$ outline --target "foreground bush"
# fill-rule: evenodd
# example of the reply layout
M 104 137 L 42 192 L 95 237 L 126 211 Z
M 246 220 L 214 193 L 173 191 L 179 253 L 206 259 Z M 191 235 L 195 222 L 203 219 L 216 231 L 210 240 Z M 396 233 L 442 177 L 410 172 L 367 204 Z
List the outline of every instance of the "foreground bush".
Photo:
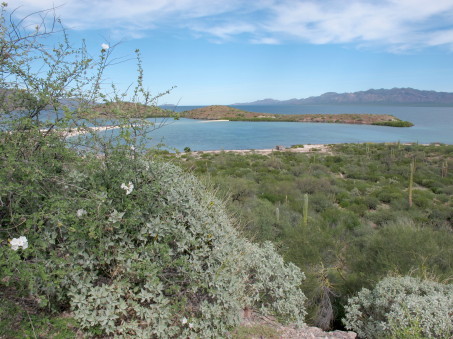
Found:
M 357 332 L 360 337 L 367 338 L 383 338 L 387 337 L 398 338 L 449 338 L 453 333 L 453 285 L 446 285 L 410 277 L 390 278 L 382 279 L 373 290 L 362 289 L 356 297 L 350 298 L 346 310 L 346 316 L 344 320 L 346 327 Z
M 10 156 L 11 161 L 2 163 L 2 182 L 8 183 L 1 190 L 2 230 L 0 244 L 0 272 L 5 285 L 15 285 L 19 293 L 33 296 L 41 305 L 60 312 L 69 306 L 81 327 L 95 334 L 106 334 L 122 337 L 166 338 L 175 337 L 223 337 L 231 328 L 239 323 L 242 309 L 248 307 L 292 321 L 302 323 L 304 315 L 304 296 L 298 287 L 304 276 L 296 266 L 285 264 L 269 243 L 259 247 L 240 237 L 220 202 L 193 177 L 173 165 L 156 161 L 149 162 L 135 157 L 132 151 L 116 150 L 107 158 L 78 157 L 57 142 L 41 150 L 39 156 L 27 159 L 26 165 L 20 161 L 20 155 Z M 19 247 L 11 239 L 27 238 L 27 247 Z M 60 161 L 50 162 L 57 152 Z
M 11 302 L 29 303 L 37 313 L 45 310 L 56 313 L 70 310 L 83 329 L 94 335 L 130 338 L 215 338 L 223 336 L 238 323 L 243 309 L 251 308 L 301 324 L 304 317 L 304 295 L 298 288 L 304 276 L 296 266 L 285 263 L 269 243 L 259 247 L 242 238 L 225 212 L 222 204 L 192 176 L 167 163 L 146 161 L 140 154 L 148 133 L 158 126 L 141 117 L 145 106 L 154 103 L 161 94 L 154 97 L 143 88 L 143 73 L 137 49 L 137 80 L 130 103 L 120 102 L 128 93 L 119 93 L 114 85 L 111 96 L 103 93 L 103 72 L 110 64 L 109 57 L 114 49 L 103 43 L 99 57 L 92 59 L 84 46 L 73 50 L 62 27 L 63 41 L 52 46 L 44 45 L 46 36 L 55 33 L 46 29 L 46 11 L 35 13 L 21 20 L 8 13 L 6 2 L 0 5 L 0 86 L 0 278 L 0 290 L 5 287 Z M 111 133 L 95 133 L 89 126 L 105 125 L 105 121 L 99 121 L 100 110 L 110 107 L 111 124 L 120 126 Z M 42 22 L 31 33 L 28 24 L 33 16 Z M 77 138 L 66 134 L 75 131 L 85 132 Z

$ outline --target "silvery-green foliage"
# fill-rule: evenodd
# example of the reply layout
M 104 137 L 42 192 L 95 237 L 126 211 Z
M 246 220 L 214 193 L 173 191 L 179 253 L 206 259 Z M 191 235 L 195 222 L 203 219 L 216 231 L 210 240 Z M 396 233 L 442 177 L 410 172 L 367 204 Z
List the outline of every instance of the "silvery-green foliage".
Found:
M 120 337 L 134 336 L 148 338 L 169 338 L 174 337 L 207 338 L 222 337 L 240 321 L 241 310 L 245 307 L 254 307 L 265 314 L 283 317 L 288 321 L 303 322 L 305 297 L 299 288 L 303 275 L 298 268 L 291 264 L 287 265 L 269 243 L 260 247 L 240 237 L 220 202 L 198 182 L 196 178 L 167 163 L 157 162 L 137 162 L 134 166 L 134 173 L 125 163 L 112 161 L 102 176 L 113 189 L 98 207 L 105 216 L 100 227 L 103 233 L 98 237 L 98 229 L 92 232 L 94 248 L 87 247 L 84 240 L 79 247 L 85 250 L 79 267 L 85 272 L 98 272 L 98 274 L 72 273 L 74 283 L 69 288 L 70 303 L 75 316 L 84 328 L 100 328 L 105 333 Z M 134 181 L 134 191 L 128 196 L 121 190 L 121 182 Z M 181 318 L 187 319 L 187 323 L 182 323 Z
M 248 301 L 253 305 L 263 314 L 271 314 L 276 312 L 281 316 L 283 321 L 293 321 L 301 325 L 305 315 L 305 310 L 304 303 L 306 298 L 301 290 L 295 288 L 305 277 L 298 267 L 291 263 L 285 264 L 282 257 L 278 255 L 273 246 L 270 242 L 266 242 L 260 247 L 250 243 L 251 248 L 250 253 L 246 259 L 248 276 L 249 280 L 246 285 Z M 291 294 L 291 298 L 286 297 Z
M 222 204 L 191 175 L 168 163 L 143 161 L 131 158 L 119 150 L 106 158 L 73 157 L 68 150 L 68 158 L 61 159 L 62 167 L 49 166 L 48 155 L 28 163 L 26 169 L 12 171 L 20 182 L 34 174 L 33 181 L 19 197 L 28 196 L 27 204 L 15 206 L 12 221 L 4 219 L 5 224 L 23 220 L 10 234 L 12 238 L 25 233 L 29 247 L 15 251 L 9 247 L 7 238 L 2 235 L 0 250 L 2 283 L 14 282 L 15 286 L 51 309 L 60 310 L 69 304 L 74 315 L 84 329 L 116 337 L 169 338 L 220 338 L 239 323 L 243 308 L 250 307 L 269 315 L 276 315 L 290 321 L 302 323 L 304 314 L 304 296 L 299 288 L 303 275 L 293 264 L 286 265 L 270 244 L 258 246 L 242 238 L 224 209 Z M 5 192 L 10 192 L 16 187 L 14 181 L 5 181 Z M 135 187 L 128 193 L 121 187 L 130 183 Z M 46 191 L 33 200 L 34 191 L 41 191 L 44 186 Z M 54 156 L 54 149 L 49 148 L 49 157 Z M 7 217 L 4 205 L 0 211 Z
M 9 20 L 13 27 L 5 27 L 6 4 L 1 4 L 0 39 L 2 47 L 0 82 L 7 90 L 0 94 L 0 176 L 0 278 L 0 285 L 14 285 L 18 295 L 28 296 L 50 311 L 62 312 L 70 307 L 81 327 L 97 335 L 130 338 L 215 338 L 224 336 L 240 319 L 241 310 L 245 307 L 255 307 L 266 313 L 283 316 L 300 323 L 304 314 L 303 295 L 298 288 L 302 275 L 293 265 L 285 265 L 270 245 L 259 247 L 241 238 L 221 204 L 192 176 L 169 164 L 143 161 L 134 145 L 150 123 L 146 120 L 131 119 L 134 113 L 115 108 L 111 113 L 119 115 L 115 123 L 123 126 L 114 139 L 102 138 L 107 133 L 88 133 L 74 139 L 65 137 L 63 131 L 77 129 L 89 132 L 84 121 L 94 114 L 93 125 L 99 125 L 97 102 L 121 104 L 116 89 L 112 101 L 100 91 L 111 50 L 103 45 L 100 57 L 93 61 L 84 47 L 73 50 L 65 34 L 64 42 L 51 49 L 40 43 L 38 38 L 48 36 L 44 23 L 35 33 L 27 34 L 29 28 Z M 147 104 L 155 100 L 143 88 L 142 67 L 138 60 L 139 73 L 131 105 L 142 100 Z M 55 121 L 44 122 L 39 119 L 42 111 L 50 105 L 54 108 Z M 73 109 L 60 102 L 66 98 L 76 99 L 77 107 Z
M 428 338 L 449 338 L 453 333 L 453 285 L 443 284 L 411 277 L 389 277 L 380 281 L 373 290 L 362 289 L 356 297 L 350 298 L 346 307 L 346 316 L 344 320 L 346 327 L 357 332 L 360 337 L 367 338 L 381 338 L 392 335 L 406 328 L 412 328 L 416 326 L 420 334 Z

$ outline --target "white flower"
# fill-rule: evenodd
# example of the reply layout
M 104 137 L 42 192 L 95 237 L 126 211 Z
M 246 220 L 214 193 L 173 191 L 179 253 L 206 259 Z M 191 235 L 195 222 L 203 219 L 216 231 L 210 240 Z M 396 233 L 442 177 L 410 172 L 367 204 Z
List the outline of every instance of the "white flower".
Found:
M 76 213 L 77 217 L 80 218 L 87 214 L 87 211 L 83 209 L 78 209 Z
M 12 238 L 14 239 L 10 240 L 10 243 L 12 250 L 16 251 L 21 247 L 24 249 L 28 248 L 28 241 L 26 237 L 25 236 L 21 236 L 18 238 Z
M 188 321 L 188 319 L 184 317 L 181 319 L 182 324 L 185 325 Z
M 189 328 L 193 328 L 193 324 L 191 323 L 188 324 Z
M 136 151 L 134 150 L 136 149 L 134 145 L 131 145 L 130 148 L 132 151 Z
M 123 183 L 121 184 L 121 188 L 125 190 L 126 191 L 126 195 L 128 195 L 133 191 L 134 187 L 134 186 L 131 181 L 130 183 L 129 181 L 128 185 L 127 185 Z
M 108 50 L 110 47 L 108 44 L 104 43 L 102 43 L 101 46 L 103 50 Z

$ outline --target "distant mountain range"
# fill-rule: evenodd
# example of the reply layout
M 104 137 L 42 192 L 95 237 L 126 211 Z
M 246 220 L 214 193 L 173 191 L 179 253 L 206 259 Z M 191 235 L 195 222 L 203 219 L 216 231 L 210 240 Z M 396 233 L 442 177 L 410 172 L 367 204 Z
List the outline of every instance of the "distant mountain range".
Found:
M 283 100 L 266 99 L 245 103 L 237 103 L 233 105 L 281 105 L 326 104 L 369 104 L 384 105 L 388 104 L 397 105 L 453 105 L 453 93 L 421 90 L 410 88 L 395 88 L 391 89 L 371 89 L 366 91 L 362 91 L 350 93 L 341 93 L 331 92 L 325 93 L 319 96 L 313 96 L 308 98 Z

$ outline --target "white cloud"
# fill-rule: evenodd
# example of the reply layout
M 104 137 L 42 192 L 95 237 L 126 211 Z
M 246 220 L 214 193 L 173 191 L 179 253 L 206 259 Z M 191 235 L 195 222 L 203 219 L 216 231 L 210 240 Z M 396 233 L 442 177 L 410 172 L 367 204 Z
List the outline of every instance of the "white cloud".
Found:
M 250 42 L 256 44 L 260 44 L 275 45 L 280 44 L 280 41 L 278 39 L 269 37 L 265 37 L 263 38 L 259 38 L 251 39 Z
M 126 36 L 142 36 L 141 31 L 159 28 L 161 24 L 183 27 L 188 20 L 195 20 L 199 18 L 205 18 L 225 13 L 238 7 L 237 0 L 226 1 L 222 0 L 136 0 L 99 0 L 95 1 L 89 0 L 19 0 L 20 6 L 17 11 L 18 15 L 26 15 L 33 11 L 57 7 L 56 12 L 67 27 L 78 30 L 97 29 L 106 29 L 120 31 Z
M 200 35 L 222 40 L 246 37 L 246 41 L 265 44 L 278 43 L 287 40 L 321 44 L 331 43 L 386 46 L 390 50 L 400 50 L 433 46 L 453 46 L 453 0 L 350 0 L 346 1 L 330 0 L 259 0 L 251 2 L 242 0 L 137 0 L 132 2 L 128 0 L 19 0 L 22 5 L 18 12 L 22 15 L 31 11 L 58 6 L 57 12 L 67 26 L 80 30 L 97 28 L 120 32 L 129 37 L 141 37 L 149 30 L 165 27 L 188 30 Z
M 274 20 L 268 24 L 267 29 L 278 34 L 283 34 L 293 38 L 298 38 L 311 43 L 345 43 L 354 42 L 394 46 L 417 47 L 431 46 L 436 43 L 431 32 L 441 32 L 445 25 L 451 25 L 451 19 L 453 15 L 453 0 L 443 0 L 430 1 L 422 0 L 363 1 L 354 0 L 349 2 L 328 1 L 318 2 L 300 1 L 296 4 L 290 1 L 278 4 L 273 9 L 276 16 Z M 441 44 L 448 44 L 453 42 L 451 39 Z
M 244 23 L 238 22 L 236 23 L 226 23 L 222 25 L 218 25 L 210 26 L 206 24 L 201 25 L 197 25 L 197 24 L 189 26 L 192 29 L 198 32 L 205 32 L 203 33 L 209 32 L 209 34 L 213 35 L 218 38 L 227 39 L 232 36 L 247 33 L 253 33 L 256 29 L 255 25 Z

